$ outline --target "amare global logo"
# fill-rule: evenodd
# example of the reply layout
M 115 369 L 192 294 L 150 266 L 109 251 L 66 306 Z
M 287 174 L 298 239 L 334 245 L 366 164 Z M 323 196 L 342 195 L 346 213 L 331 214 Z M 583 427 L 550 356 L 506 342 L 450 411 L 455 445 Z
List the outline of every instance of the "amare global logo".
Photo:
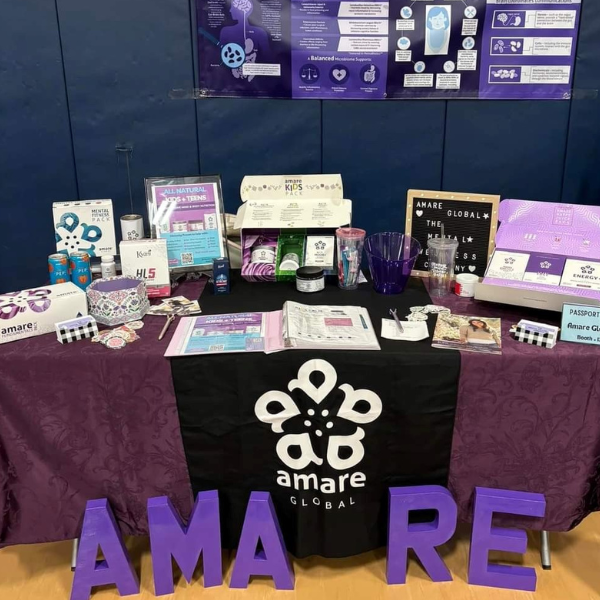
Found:
M 327 360 L 313 359 L 303 364 L 299 369 L 297 378 L 289 382 L 288 391 L 302 390 L 313 403 L 304 412 L 288 393 L 274 390 L 264 393 L 255 404 L 255 414 L 260 421 L 269 425 L 274 433 L 280 435 L 276 445 L 276 452 L 279 459 L 290 471 L 278 469 L 276 481 L 278 485 L 296 490 L 318 492 L 310 500 L 310 504 L 318 506 L 322 505 L 327 509 L 345 507 L 345 502 L 353 504 L 352 498 L 334 499 L 327 495 L 348 493 L 353 488 L 364 488 L 367 478 L 363 472 L 348 472 L 360 464 L 366 453 L 362 442 L 366 434 L 363 426 L 373 422 L 382 414 L 382 403 L 380 397 L 372 391 L 365 389 L 356 390 L 348 382 L 337 386 L 338 376 L 334 367 Z M 338 389 L 344 393 L 344 399 L 334 414 L 327 407 L 332 394 L 336 394 Z M 340 474 L 333 477 L 321 477 L 316 467 L 327 466 Z M 326 439 L 325 451 L 321 456 L 312 441 L 319 438 Z M 335 429 L 347 429 L 349 423 L 354 425 L 352 434 L 335 435 Z M 290 497 L 292 503 L 307 507 L 306 498 Z M 311 380 L 311 376 L 319 372 L 322 383 L 317 387 Z M 357 411 L 357 403 L 363 404 L 364 410 Z M 292 430 L 296 432 L 305 429 L 302 433 L 285 432 Z

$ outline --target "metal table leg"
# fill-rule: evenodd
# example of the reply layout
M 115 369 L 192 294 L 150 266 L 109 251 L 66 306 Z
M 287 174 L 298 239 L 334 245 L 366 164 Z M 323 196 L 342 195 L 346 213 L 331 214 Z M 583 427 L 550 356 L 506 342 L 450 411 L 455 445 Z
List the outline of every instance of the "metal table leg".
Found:
M 73 541 L 72 550 L 71 567 L 71 571 L 75 571 L 76 566 L 77 562 L 77 556 L 79 545 L 79 538 L 75 538 Z
M 548 531 L 541 531 L 541 546 L 540 551 L 542 568 L 545 570 L 551 570 L 551 559 L 550 540 Z

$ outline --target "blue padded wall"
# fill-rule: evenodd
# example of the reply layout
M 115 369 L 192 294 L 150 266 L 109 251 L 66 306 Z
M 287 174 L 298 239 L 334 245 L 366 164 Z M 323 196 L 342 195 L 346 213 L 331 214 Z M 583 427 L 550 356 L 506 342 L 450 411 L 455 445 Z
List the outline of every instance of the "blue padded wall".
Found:
M 57 0 L 63 47 L 67 91 L 70 105 L 74 147 L 81 198 L 113 198 L 118 230 L 118 216 L 131 211 L 124 155 L 117 161 L 116 145 L 133 147 L 130 165 L 135 212 L 145 214 L 144 177 L 197 174 L 199 167 L 195 109 L 193 101 L 170 100 L 170 91 L 177 89 L 192 89 L 194 73 L 190 19 L 190 6 L 188 0 L 163 0 L 159 2 L 143 0 L 104 0 L 97 2 L 86 0 Z
M 4 4 L 0 26 L 0 196 L 3 206 L 0 243 L 0 291 L 38 285 L 46 280 L 46 257 L 53 249 L 51 203 L 55 200 L 113 198 L 118 232 L 118 216 L 131 210 L 125 161 L 117 162 L 116 146 L 132 146 L 131 175 L 134 211 L 145 213 L 144 177 L 164 175 L 222 174 L 226 208 L 233 213 L 239 204 L 239 183 L 245 174 L 341 172 L 347 196 L 354 200 L 354 223 L 371 231 L 403 228 L 406 190 L 412 187 L 488 193 L 540 200 L 600 204 L 600 12 L 593 1 L 585 0 L 574 79 L 575 98 L 565 102 L 453 101 L 322 102 L 257 99 L 191 99 L 195 85 L 194 12 L 189 0 L 43 0 L 21 0 Z
M 597 93 L 600 88 L 600 6 L 596 1 L 584 0 L 582 7 L 582 15 L 576 68 L 574 78 L 575 97 L 571 102 L 571 109 L 567 149 L 564 172 L 563 201 L 600 205 L 600 100 Z
M 198 137 L 200 144 L 201 174 L 220 174 L 222 178 L 224 198 L 226 210 L 235 213 L 240 203 L 239 189 L 242 178 L 248 174 L 299 173 L 319 173 L 321 168 L 321 103 L 317 101 L 295 102 L 282 100 L 260 99 L 210 99 L 197 101 L 198 127 Z
M 430 189 L 440 189 L 443 159 L 445 101 L 405 101 L 374 103 L 355 101 L 331 101 L 323 103 L 323 171 L 343 174 L 345 196 L 353 200 L 353 223 L 372 232 L 386 230 L 404 231 L 406 190 L 411 188 Z
M 78 198 L 77 181 L 73 156 L 58 25 L 54 3 L 31 0 L 20 0 L 3 6 L 0 21 L 0 197 L 1 207 L 0 228 L 0 292 L 46 282 L 46 255 L 55 249 L 51 205 L 57 199 Z
M 499 194 L 504 198 L 520 198 L 549 201 L 560 201 L 566 145 L 570 103 L 565 101 L 466 101 L 448 103 L 444 156 L 443 190 Z

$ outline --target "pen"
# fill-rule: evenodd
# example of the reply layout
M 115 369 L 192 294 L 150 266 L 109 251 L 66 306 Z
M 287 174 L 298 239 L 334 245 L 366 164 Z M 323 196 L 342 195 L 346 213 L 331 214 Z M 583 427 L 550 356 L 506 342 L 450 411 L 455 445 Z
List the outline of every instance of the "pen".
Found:
M 166 322 L 158 338 L 158 340 L 162 340 L 168 329 L 170 325 L 174 320 L 175 318 L 175 314 L 170 314 L 167 318 Z
M 390 309 L 389 312 L 393 317 L 395 321 L 399 331 L 401 334 L 405 332 L 402 325 L 397 315 L 397 309 Z

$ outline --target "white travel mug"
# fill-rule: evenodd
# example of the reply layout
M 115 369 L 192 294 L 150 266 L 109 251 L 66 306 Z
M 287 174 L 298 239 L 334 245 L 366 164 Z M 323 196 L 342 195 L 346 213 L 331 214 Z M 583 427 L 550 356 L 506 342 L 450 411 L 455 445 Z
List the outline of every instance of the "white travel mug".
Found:
M 120 219 L 121 224 L 122 240 L 125 241 L 143 239 L 144 237 L 143 217 L 141 215 L 133 214 L 122 215 Z

